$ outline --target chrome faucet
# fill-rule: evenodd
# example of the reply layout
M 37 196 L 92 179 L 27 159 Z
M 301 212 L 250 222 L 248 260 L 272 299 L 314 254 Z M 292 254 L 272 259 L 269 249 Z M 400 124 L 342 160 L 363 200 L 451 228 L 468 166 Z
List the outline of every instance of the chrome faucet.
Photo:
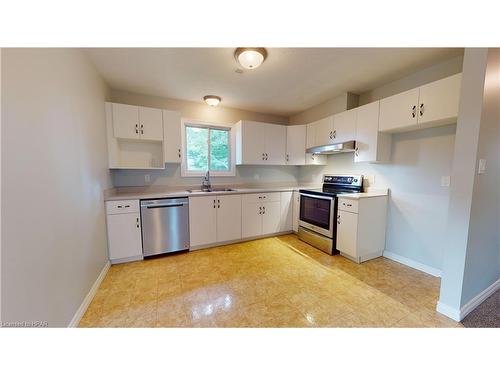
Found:
M 203 191 L 206 191 L 211 189 L 210 176 L 210 174 L 208 170 L 207 172 L 203 179 L 202 183 L 202 187 L 201 187 Z

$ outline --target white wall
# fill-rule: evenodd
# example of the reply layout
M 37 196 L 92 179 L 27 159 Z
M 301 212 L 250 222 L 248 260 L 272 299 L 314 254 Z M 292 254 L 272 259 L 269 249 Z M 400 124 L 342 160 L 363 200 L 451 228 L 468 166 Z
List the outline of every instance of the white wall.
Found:
M 354 163 L 353 154 L 328 155 L 328 165 L 324 167 L 313 167 L 299 170 L 299 182 L 319 182 L 323 174 L 348 174 L 356 173 L 375 177 L 375 186 L 391 188 L 388 211 L 388 223 L 386 237 L 386 250 L 433 268 L 438 272 L 442 267 L 444 244 L 443 232 L 446 226 L 449 195 L 449 189 L 441 186 L 441 176 L 450 176 L 452 163 L 455 133 L 455 123 L 444 127 L 409 132 L 393 135 L 391 162 L 386 164 Z M 461 56 L 440 63 L 360 95 L 359 102 L 363 104 L 392 95 L 456 73 L 461 71 L 462 57 Z M 311 122 L 318 118 L 310 118 Z
M 499 133 L 500 119 L 499 109 L 500 97 L 499 77 L 500 67 L 498 50 L 483 49 L 466 49 L 465 53 L 462 88 L 453 163 L 449 213 L 446 231 L 446 245 L 440 298 L 438 309 L 444 313 L 456 318 L 460 316 L 460 310 L 472 298 L 490 285 L 500 277 L 499 252 L 499 182 L 500 137 Z M 488 168 L 485 174 L 477 175 L 478 158 L 487 158 Z
M 103 200 L 103 190 L 110 187 L 110 178 L 107 163 L 104 105 L 108 89 L 83 53 L 77 49 L 3 49 L 2 74 L 2 244 L 2 321 L 48 321 L 50 326 L 67 326 L 107 261 L 107 246 Z

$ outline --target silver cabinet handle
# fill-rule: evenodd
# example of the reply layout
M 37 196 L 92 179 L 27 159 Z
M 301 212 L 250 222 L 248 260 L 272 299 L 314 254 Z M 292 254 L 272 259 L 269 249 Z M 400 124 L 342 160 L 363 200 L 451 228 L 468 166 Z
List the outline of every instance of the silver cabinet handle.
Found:
M 218 198 L 217 203 L 218 201 L 217 208 L 220 208 L 220 201 Z
M 333 136 L 333 132 L 331 130 L 329 133 L 329 137 L 331 140 Z
M 340 224 L 341 224 L 340 218 L 341 218 L 340 214 L 338 214 L 337 219 L 337 223 Z
M 214 198 L 213 203 L 213 207 L 216 208 L 216 201 Z
M 262 213 L 262 206 L 259 206 L 259 215 L 263 214 Z
M 333 134 L 333 137 L 335 140 L 336 136 L 336 130 L 334 130 L 332 134 Z
M 139 132 L 138 128 L 138 124 L 135 124 L 135 133 L 138 134 Z
M 178 157 L 181 158 L 181 149 L 178 149 Z
M 136 227 L 139 228 L 139 218 L 136 218 Z
M 311 154 L 311 159 L 314 160 L 315 160 L 315 154 Z
M 412 118 L 415 118 L 416 116 L 416 108 L 415 104 L 412 108 Z
M 359 156 L 359 150 L 357 146 L 355 149 L 355 155 L 358 156 Z
M 143 129 L 144 127 L 142 123 L 140 127 L 141 129 L 141 134 L 145 134 L 144 133 Z
M 419 112 L 420 116 L 423 116 L 424 112 L 424 105 L 422 102 L 420 105 L 420 108 Z

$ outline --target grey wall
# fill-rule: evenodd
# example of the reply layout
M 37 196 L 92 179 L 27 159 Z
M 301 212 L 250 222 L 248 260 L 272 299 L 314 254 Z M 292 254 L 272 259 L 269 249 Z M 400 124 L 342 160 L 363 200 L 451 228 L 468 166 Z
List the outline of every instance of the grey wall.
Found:
M 391 189 L 388 212 L 388 223 L 386 241 L 386 250 L 439 270 L 442 268 L 444 245 L 443 232 L 446 226 L 449 195 L 449 189 L 441 186 L 441 176 L 450 176 L 452 163 L 455 133 L 455 124 L 444 127 L 409 132 L 393 135 L 391 162 L 387 164 L 354 163 L 353 154 L 332 155 L 328 157 L 328 165 L 300 169 L 299 182 L 319 182 L 324 173 L 357 173 L 375 177 L 375 186 Z M 359 103 L 363 104 L 392 95 L 456 73 L 461 71 L 463 57 L 459 56 L 432 66 L 399 80 L 387 84 L 359 96 Z M 333 107 L 330 114 L 336 113 Z M 313 121 L 319 118 L 309 118 Z M 320 115 L 326 115 L 323 111 Z
M 499 110 L 500 96 L 500 63 L 498 50 L 478 49 L 466 49 L 465 53 L 462 89 L 453 164 L 449 216 L 446 232 L 446 245 L 439 306 L 441 311 L 452 311 L 457 317 L 461 308 L 475 296 L 500 278 L 499 251 L 499 185 L 500 136 L 499 132 L 500 120 Z M 478 158 L 486 158 L 488 162 L 486 174 L 477 175 Z
M 110 187 L 110 178 L 107 163 L 106 138 L 103 103 L 107 94 L 107 88 L 85 55 L 78 49 L 3 49 L 2 54 L 2 210 L 2 321 L 48 321 L 50 326 L 65 326 L 69 323 L 107 261 L 107 246 L 103 199 L 103 190 Z

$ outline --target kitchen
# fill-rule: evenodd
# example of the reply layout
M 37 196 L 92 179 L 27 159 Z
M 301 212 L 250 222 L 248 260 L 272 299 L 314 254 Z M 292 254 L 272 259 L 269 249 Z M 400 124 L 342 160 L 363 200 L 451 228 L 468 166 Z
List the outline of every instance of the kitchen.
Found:
M 202 49 L 59 49 L 48 55 L 44 50 L 3 50 L 4 82 L 7 88 L 6 119 L 22 123 L 29 132 L 32 119 L 19 120 L 19 107 L 31 80 L 40 80 L 41 60 L 78 60 L 87 82 L 82 80 L 78 95 L 90 91 L 97 94 L 83 98 L 94 109 L 89 118 L 96 124 L 89 138 L 72 137 L 75 149 L 87 149 L 97 141 L 99 152 L 82 161 L 79 157 L 59 161 L 80 167 L 71 171 L 75 181 L 87 179 L 86 165 L 92 166 L 96 183 L 85 190 L 69 181 L 54 188 L 54 196 L 63 196 L 66 188 L 93 203 L 87 206 L 71 201 L 82 217 L 96 217 L 79 231 L 72 222 L 60 223 L 62 229 L 83 237 L 87 231 L 99 232 L 94 258 L 86 260 L 93 273 L 80 288 L 81 300 L 75 296 L 71 308 L 51 324 L 78 327 L 464 327 L 460 321 L 495 290 L 491 288 L 467 311 L 454 311 L 442 300 L 447 228 L 451 178 L 463 89 L 465 56 L 463 49 L 313 49 L 245 48 Z M 344 73 L 364 72 L 348 91 L 342 91 L 348 80 L 329 80 L 336 94 L 327 92 L 305 99 L 284 91 L 283 85 L 291 87 L 293 71 L 276 72 L 284 61 L 301 65 L 304 91 L 310 84 L 306 76 L 327 80 L 331 72 L 319 69 L 338 59 L 352 60 L 355 54 L 357 67 L 343 65 Z M 30 315 L 32 300 L 24 300 L 24 308 L 12 299 L 16 293 L 13 287 L 9 303 L 3 305 L 6 316 Z M 218 82 L 228 82 L 229 89 L 207 90 L 203 84 L 183 79 L 196 70 L 215 88 Z M 75 89 L 61 81 L 52 95 Z M 7 148 L 14 148 L 21 138 L 7 135 Z M 366 70 L 375 56 L 380 62 L 378 72 Z M 59 137 L 71 138 L 70 129 L 62 126 Z M 251 94 L 269 87 L 269 97 Z M 31 171 L 34 159 L 19 160 Z M 161 94 L 164 87 L 174 88 L 178 94 Z M 213 64 L 200 67 L 199 61 L 213 59 Z M 161 78 L 165 67 L 176 74 Z M 64 213 L 60 199 L 53 209 Z M 19 196 L 12 183 L 9 191 Z M 158 69 L 147 67 L 154 60 Z M 33 207 L 41 207 L 42 202 L 32 202 Z M 31 201 L 27 188 L 24 200 Z M 31 68 L 31 77 L 22 75 Z M 238 99 L 243 109 L 235 109 Z M 94 86 L 87 89 L 89 77 Z

